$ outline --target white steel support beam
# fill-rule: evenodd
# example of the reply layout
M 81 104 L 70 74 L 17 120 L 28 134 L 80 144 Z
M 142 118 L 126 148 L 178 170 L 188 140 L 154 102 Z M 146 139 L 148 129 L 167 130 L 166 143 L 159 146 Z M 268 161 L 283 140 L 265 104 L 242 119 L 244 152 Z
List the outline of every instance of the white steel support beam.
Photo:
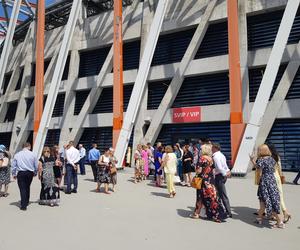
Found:
M 164 18 L 168 6 L 169 0 L 160 0 L 157 7 L 150 30 L 147 42 L 146 43 L 143 55 L 139 68 L 135 83 L 132 92 L 123 124 L 116 147 L 115 155 L 120 165 L 123 161 L 128 144 L 132 131 L 134 125 L 136 121 L 136 117 L 139 110 L 144 91 L 152 60 L 158 39 L 163 22 Z
M 152 22 L 154 17 L 155 11 L 153 0 L 145 0 L 143 4 L 142 17 L 141 38 L 140 61 L 142 60 L 143 55 L 146 43 L 148 38 L 151 25 Z M 137 146 L 143 140 L 144 134 L 144 130 L 146 114 L 147 109 L 148 91 L 148 85 L 146 85 L 145 88 L 142 99 L 139 111 L 138 112 L 137 119 L 134 128 L 133 146 L 132 150 L 134 150 Z M 134 154 L 131 154 L 131 157 L 132 167 L 134 167 Z
M 60 84 L 68 54 L 72 39 L 81 8 L 82 0 L 74 0 L 68 21 L 68 22 L 65 28 L 63 40 L 60 49 L 52 80 L 50 86 L 47 99 L 43 113 L 38 132 L 34 144 L 33 151 L 38 155 L 40 155 L 42 151 L 46 137 L 53 111 L 59 89 Z
M 217 0 L 211 0 L 208 4 L 192 39 L 181 61 L 178 68 L 176 70 L 173 78 L 156 112 L 153 117 L 149 128 L 145 136 L 144 141 L 154 143 L 162 127 L 162 121 L 168 109 L 170 108 L 176 97 L 184 80 L 185 74 L 190 63 L 194 58 L 200 46 L 206 32 L 209 24 L 209 20 L 217 3 Z
M 22 0 L 16 0 L 14 3 L 8 28 L 5 41 L 4 40 L 4 45 L 1 56 L 0 61 L 0 90 L 2 93 L 3 81 L 5 72 L 8 60 L 9 54 L 11 50 L 13 37 L 14 37 L 15 28 L 16 26 L 20 8 Z
M 258 135 L 256 143 L 256 147 L 264 143 L 267 138 L 269 133 L 271 130 L 277 116 L 283 104 L 297 72 L 300 65 L 300 42 L 299 42 L 285 71 L 281 79 L 271 100 L 268 105 L 265 113 L 263 117 L 263 121 L 260 129 Z
M 102 91 L 102 85 L 104 81 L 107 74 L 111 73 L 113 66 L 112 64 L 113 60 L 113 48 L 112 46 L 101 69 L 98 75 L 96 85 L 91 90 L 80 112 L 77 117 L 77 122 L 73 126 L 72 130 L 69 135 L 69 140 L 73 140 L 76 144 L 79 140 L 83 132 L 83 124 L 86 118 L 92 111 L 97 103 Z M 132 19 L 135 11 L 139 4 L 139 0 L 135 0 L 130 7 L 127 8 L 125 12 L 124 17 L 127 21 L 123 26 L 123 37 L 127 30 L 129 23 Z M 63 127 L 65 131 L 69 123 L 66 118 Z M 59 144 L 63 144 L 67 142 L 61 140 Z
M 282 19 L 275 41 L 260 87 L 257 95 L 250 115 L 250 119 L 245 131 L 239 150 L 234 167 L 232 172 L 239 175 L 243 175 L 247 174 L 249 166 L 249 155 L 253 152 L 259 131 L 262 124 L 262 121 L 274 83 L 287 42 L 296 14 L 300 1 L 300 0 L 289 0 L 285 9 Z

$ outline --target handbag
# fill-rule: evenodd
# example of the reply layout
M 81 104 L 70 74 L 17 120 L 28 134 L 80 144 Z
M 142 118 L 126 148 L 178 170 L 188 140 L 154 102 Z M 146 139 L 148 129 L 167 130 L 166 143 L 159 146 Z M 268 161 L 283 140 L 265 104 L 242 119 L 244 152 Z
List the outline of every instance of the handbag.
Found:
M 192 187 L 196 189 L 201 189 L 202 183 L 202 178 L 197 176 L 196 176 L 194 177 L 193 178 L 191 184 Z
M 283 184 L 287 183 L 286 182 L 285 176 L 283 175 L 280 176 L 281 182 Z
M 111 167 L 110 172 L 111 176 L 112 175 L 117 173 L 117 168 L 115 167 Z

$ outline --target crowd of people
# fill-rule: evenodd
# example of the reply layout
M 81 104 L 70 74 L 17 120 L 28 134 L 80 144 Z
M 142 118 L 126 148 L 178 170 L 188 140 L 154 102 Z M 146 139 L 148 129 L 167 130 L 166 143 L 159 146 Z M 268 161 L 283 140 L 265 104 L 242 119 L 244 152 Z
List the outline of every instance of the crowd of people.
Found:
M 161 142 L 157 143 L 155 148 L 149 143 L 145 145 L 138 144 L 133 156 L 135 169 L 134 174 L 134 184 L 147 180 L 152 172 L 156 186 L 161 187 L 166 184 L 168 192 L 170 198 L 174 198 L 176 194 L 175 184 L 195 188 L 195 208 L 190 217 L 194 219 L 200 218 L 201 209 L 205 210 L 207 219 L 220 223 L 232 217 L 230 202 L 226 189 L 226 179 L 232 176 L 225 156 L 221 151 L 220 145 L 208 139 L 201 139 L 198 143 L 181 145 L 177 143 L 173 146 L 168 145 L 164 146 Z M 97 144 L 93 144 L 91 149 L 87 152 L 83 145 L 79 144 L 77 149 L 72 140 L 61 148 L 56 145 L 52 147 L 44 147 L 40 159 L 32 152 L 30 143 L 25 143 L 22 150 L 15 154 L 13 158 L 4 145 L 0 145 L 0 191 L 1 197 L 9 196 L 8 189 L 11 174 L 18 184 L 21 198 L 20 209 L 25 211 L 29 205 L 30 195 L 30 188 L 33 177 L 37 176 L 41 183 L 39 202 L 40 205 L 58 206 L 60 202 L 60 192 L 63 191 L 67 194 L 78 193 L 78 170 L 82 176 L 86 174 L 85 163 L 90 163 L 93 175 L 93 180 L 96 184 L 95 192 L 100 192 L 103 183 L 105 194 L 110 194 L 110 185 L 111 191 L 115 192 L 117 183 L 117 162 L 113 148 L 107 148 L 102 155 L 97 148 Z M 256 155 L 249 156 L 256 172 L 256 183 L 258 187 L 257 194 L 259 201 L 259 208 L 255 222 L 261 226 L 265 215 L 267 219 L 277 221 L 272 227 L 279 228 L 284 228 L 284 224 L 292 218 L 285 204 L 282 184 L 283 182 L 280 157 L 273 145 L 264 144 L 259 147 Z M 297 184 L 298 175 L 293 183 Z
M 47 146 L 43 148 L 41 157 L 39 159 L 31 150 L 31 144 L 27 142 L 23 145 L 23 149 L 14 155 L 13 160 L 4 145 L 0 145 L 0 174 L 1 196 L 6 197 L 9 195 L 8 190 L 11 175 L 17 181 L 21 196 L 20 209 L 26 211 L 29 204 L 30 196 L 30 187 L 33 179 L 36 175 L 41 183 L 41 187 L 39 201 L 40 205 L 58 206 L 60 202 L 60 191 L 64 191 L 66 194 L 77 193 L 78 187 L 78 169 L 81 175 L 86 175 L 85 167 L 86 159 L 91 164 L 96 184 L 96 192 L 100 192 L 101 183 L 105 186 L 105 193 L 109 195 L 109 184 L 112 184 L 112 191 L 115 191 L 115 187 L 117 183 L 117 169 L 116 167 L 117 161 L 114 155 L 114 149 L 110 148 L 106 150 L 102 156 L 95 143 L 92 148 L 87 154 L 85 149 L 82 144 L 78 144 L 78 149 L 74 147 L 74 142 L 72 141 L 65 145 L 60 149 L 56 144 L 51 148 Z M 2 192 L 2 186 L 4 186 L 4 192 Z
M 203 139 L 197 143 L 182 146 L 178 143 L 173 146 L 164 146 L 159 141 L 154 149 L 149 143 L 146 145 L 138 145 L 134 154 L 135 168 L 134 182 L 137 183 L 148 178 L 149 174 L 149 166 L 153 165 L 155 169 L 154 178 L 157 187 L 161 187 L 165 181 L 170 198 L 174 198 L 176 194 L 174 183 L 178 183 L 183 186 L 192 187 L 196 188 L 196 199 L 194 212 L 189 217 L 196 219 L 200 218 L 201 209 L 205 209 L 207 219 L 220 223 L 225 222 L 227 218 L 232 218 L 231 208 L 225 185 L 227 180 L 231 175 L 225 155 L 221 152 L 221 148 L 219 144 Z M 254 222 L 262 225 L 264 216 L 269 220 L 274 220 L 277 222 L 271 227 L 278 228 L 284 228 L 284 224 L 290 220 L 291 216 L 288 212 L 284 200 L 282 184 L 284 182 L 281 167 L 280 157 L 272 143 L 268 145 L 264 144 L 258 148 L 257 154 L 250 157 L 256 171 L 258 189 L 257 194 L 259 201 L 260 208 L 257 213 L 258 217 Z M 297 184 L 297 176 L 293 183 Z

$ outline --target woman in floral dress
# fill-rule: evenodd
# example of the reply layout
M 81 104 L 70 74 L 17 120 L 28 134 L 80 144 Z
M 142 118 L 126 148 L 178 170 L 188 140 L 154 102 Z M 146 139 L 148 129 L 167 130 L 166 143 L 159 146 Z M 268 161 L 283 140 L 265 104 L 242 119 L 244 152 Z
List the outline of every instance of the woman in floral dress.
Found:
M 273 226 L 279 228 L 284 228 L 284 225 L 280 216 L 280 194 L 277 185 L 274 173 L 275 171 L 276 162 L 272 156 L 269 148 L 265 143 L 258 148 L 258 158 L 256 162 L 256 167 L 261 170 L 262 174 L 259 183 L 258 192 L 258 196 L 260 203 L 260 208 L 258 213 L 258 217 L 256 221 L 258 224 L 262 224 L 263 214 L 266 210 L 267 217 L 271 216 L 273 212 L 276 218 L 277 223 Z
M 204 155 L 200 157 L 198 165 L 199 167 L 198 174 L 202 179 L 202 185 L 199 191 L 201 197 L 197 198 L 198 203 L 200 199 L 206 210 L 207 218 L 216 222 L 223 222 L 226 218 L 226 214 L 222 205 L 220 198 L 218 197 L 216 189 L 214 185 L 213 161 L 209 155 Z
M 48 147 L 44 147 L 42 155 L 39 161 L 38 175 L 41 182 L 40 200 L 39 203 L 41 205 L 48 205 L 52 206 L 59 205 L 60 200 L 60 196 L 59 189 L 55 176 L 54 171 L 55 159 L 52 155 L 51 157 L 50 148 Z
M 98 168 L 97 185 L 96 192 L 100 192 L 100 191 L 101 184 L 105 184 L 104 185 L 105 190 L 104 193 L 109 194 L 111 193 L 108 190 L 109 184 L 111 181 L 110 168 L 111 170 L 110 153 L 109 149 L 106 149 L 104 154 L 100 156 L 100 158 L 98 162 Z

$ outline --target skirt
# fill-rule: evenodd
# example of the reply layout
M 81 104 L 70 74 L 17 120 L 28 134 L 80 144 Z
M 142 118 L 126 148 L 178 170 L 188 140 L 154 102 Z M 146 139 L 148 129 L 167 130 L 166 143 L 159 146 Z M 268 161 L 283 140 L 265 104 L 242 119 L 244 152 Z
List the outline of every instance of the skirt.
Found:
M 117 183 L 117 173 L 115 173 L 111 175 L 111 183 L 114 185 L 118 184 Z
M 98 167 L 97 181 L 100 183 L 104 183 L 109 184 L 111 181 L 110 173 L 107 168 L 104 168 Z
M 8 185 L 10 182 L 10 167 L 1 167 L 0 170 L 0 185 Z
M 52 204 L 54 205 L 58 205 L 60 201 L 60 193 L 59 188 L 55 186 L 53 187 L 45 187 L 44 183 L 41 183 L 40 199 L 39 203 L 42 205 L 48 205 Z

